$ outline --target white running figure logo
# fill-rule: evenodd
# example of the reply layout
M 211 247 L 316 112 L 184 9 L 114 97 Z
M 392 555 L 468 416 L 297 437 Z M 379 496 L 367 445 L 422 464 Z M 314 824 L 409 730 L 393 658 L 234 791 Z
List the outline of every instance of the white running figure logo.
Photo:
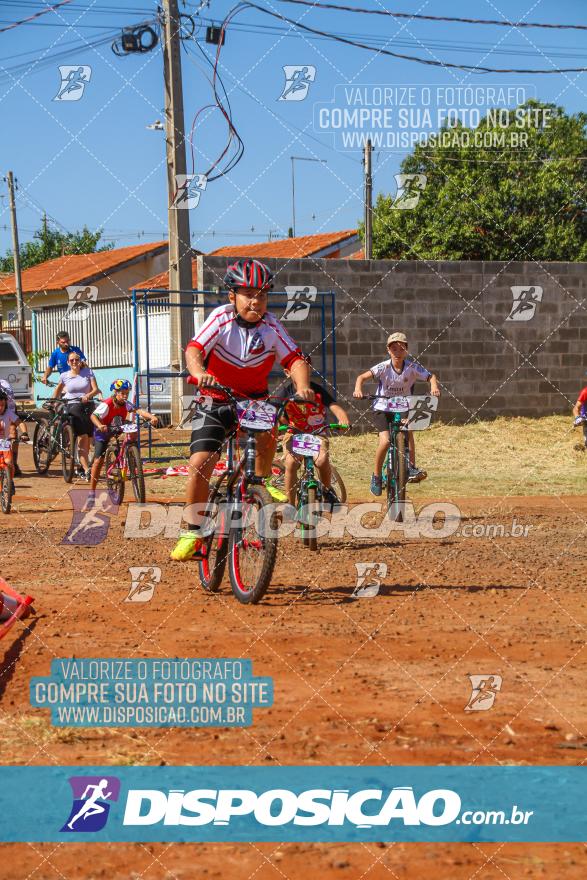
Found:
M 88 817 L 102 813 L 105 811 L 104 807 L 96 801 L 100 798 L 106 800 L 112 796 L 112 792 L 106 792 L 105 789 L 108 785 L 108 779 L 103 779 L 96 785 L 89 784 L 86 788 L 82 796 L 83 804 L 81 808 L 68 824 L 67 827 L 73 830 L 73 826 L 79 819 L 83 817 L 85 822 Z M 87 796 L 91 790 L 92 794 Z
M 96 506 L 92 506 L 86 511 L 84 516 L 66 540 L 71 543 L 74 538 L 80 531 L 83 532 L 95 528 L 104 528 L 104 521 L 99 518 L 98 514 L 110 515 L 106 508 L 111 503 L 107 493 L 99 495 L 96 499 Z

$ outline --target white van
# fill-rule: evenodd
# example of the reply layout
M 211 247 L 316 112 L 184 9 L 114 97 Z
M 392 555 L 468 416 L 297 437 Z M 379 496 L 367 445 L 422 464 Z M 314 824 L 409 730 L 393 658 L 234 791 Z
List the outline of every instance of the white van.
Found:
M 31 398 L 31 383 L 32 371 L 25 354 L 15 337 L 8 333 L 0 333 L 0 377 L 10 383 L 16 400 L 26 400 Z

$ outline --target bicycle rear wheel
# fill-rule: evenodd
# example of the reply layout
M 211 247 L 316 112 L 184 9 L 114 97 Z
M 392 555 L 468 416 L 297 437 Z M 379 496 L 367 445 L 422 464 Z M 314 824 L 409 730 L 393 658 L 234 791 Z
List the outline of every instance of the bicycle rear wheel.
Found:
M 268 536 L 276 533 L 279 525 L 270 495 L 265 488 L 257 485 L 247 486 L 244 496 L 239 495 L 241 503 L 241 521 L 238 528 L 231 528 L 229 539 L 229 575 L 232 589 L 236 598 L 244 604 L 256 604 L 262 598 L 269 587 L 276 559 L 277 545 L 277 538 Z
M 347 492 L 346 487 L 338 470 L 331 464 L 331 487 L 336 494 L 341 504 L 345 503 L 347 499 Z
M 215 486 L 210 493 L 205 515 L 207 519 L 206 534 L 202 547 L 202 557 L 199 561 L 199 575 L 202 588 L 208 592 L 218 592 L 224 577 L 228 551 L 228 536 L 226 532 L 226 519 L 225 495 L 220 491 L 219 486 Z
M 391 441 L 386 461 L 387 503 L 387 514 L 390 519 L 397 522 L 403 521 L 403 511 L 406 495 L 407 469 L 406 454 L 406 434 L 402 430 L 394 434 L 395 442 Z
M 146 494 L 145 491 L 145 481 L 139 449 L 136 445 L 128 445 L 126 452 L 127 465 L 131 482 L 136 501 L 140 503 L 145 503 Z
M 73 427 L 69 424 L 64 424 L 61 433 L 61 445 L 62 467 L 63 478 L 66 483 L 71 483 L 75 472 L 76 456 L 76 449 L 77 439 L 74 434 Z
M 104 464 L 104 470 L 106 477 L 107 487 L 112 499 L 112 503 L 116 505 L 121 505 L 124 499 L 125 485 L 122 474 L 117 462 L 118 450 L 110 448 L 106 452 Z
M 13 482 L 11 474 L 7 466 L 5 464 L 0 470 L 0 507 L 5 514 L 9 513 L 11 509 L 13 491 Z

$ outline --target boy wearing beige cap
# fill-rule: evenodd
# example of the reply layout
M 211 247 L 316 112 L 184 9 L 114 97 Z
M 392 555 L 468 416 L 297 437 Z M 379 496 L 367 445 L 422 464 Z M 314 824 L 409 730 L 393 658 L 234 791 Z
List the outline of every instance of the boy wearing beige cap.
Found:
M 430 394 L 440 397 L 440 390 L 436 376 L 432 374 L 411 358 L 407 358 L 408 344 L 406 334 L 394 331 L 388 338 L 387 347 L 390 354 L 390 358 L 377 364 L 357 377 L 353 397 L 362 399 L 364 395 L 362 388 L 365 381 L 376 379 L 378 383 L 376 394 L 384 397 L 405 396 L 411 394 L 412 388 L 416 381 L 430 381 Z M 385 402 L 381 399 L 373 401 L 374 421 L 379 433 L 379 441 L 375 457 L 374 472 L 371 479 L 371 493 L 376 496 L 382 495 L 382 469 L 389 443 L 389 431 L 388 416 L 384 410 Z M 408 432 L 409 448 L 409 481 L 416 482 L 426 478 L 426 473 L 415 466 L 415 446 L 412 432 Z

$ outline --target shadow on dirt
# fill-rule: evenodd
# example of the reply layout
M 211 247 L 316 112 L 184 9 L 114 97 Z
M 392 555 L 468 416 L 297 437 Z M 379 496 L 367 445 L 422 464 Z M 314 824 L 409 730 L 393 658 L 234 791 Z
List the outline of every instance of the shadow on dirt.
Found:
M 484 592 L 490 590 L 504 591 L 527 589 L 523 585 L 499 584 L 490 584 L 486 586 L 463 584 L 432 584 L 414 585 L 390 584 L 382 584 L 376 596 L 367 597 L 353 596 L 356 588 L 348 585 L 336 585 L 321 587 L 301 584 L 275 587 L 270 590 L 261 604 L 278 605 L 289 604 L 297 599 L 298 604 L 302 603 L 310 605 L 338 603 L 343 604 L 360 601 L 364 603 L 375 598 L 422 593 L 427 591 L 444 590 L 458 590 L 463 592 L 472 593 Z

